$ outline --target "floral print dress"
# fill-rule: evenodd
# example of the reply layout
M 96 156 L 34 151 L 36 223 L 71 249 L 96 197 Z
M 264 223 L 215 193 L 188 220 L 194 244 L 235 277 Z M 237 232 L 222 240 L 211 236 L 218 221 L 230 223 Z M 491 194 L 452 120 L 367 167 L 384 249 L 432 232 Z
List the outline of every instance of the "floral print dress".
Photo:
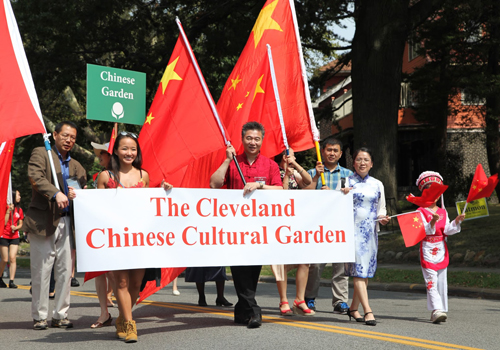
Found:
M 354 212 L 355 258 L 355 263 L 345 263 L 345 274 L 349 276 L 364 278 L 371 278 L 374 276 L 377 266 L 378 236 L 378 226 L 375 220 L 380 215 L 386 215 L 385 197 L 383 184 L 378 180 L 368 175 L 364 178 L 355 173 L 346 179 L 346 187 L 352 187 Z

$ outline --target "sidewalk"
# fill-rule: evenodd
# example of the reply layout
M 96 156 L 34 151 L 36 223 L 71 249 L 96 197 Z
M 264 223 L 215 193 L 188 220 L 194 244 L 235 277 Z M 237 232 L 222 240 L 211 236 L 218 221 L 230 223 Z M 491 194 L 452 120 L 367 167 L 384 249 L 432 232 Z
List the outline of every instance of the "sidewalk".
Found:
M 462 297 L 500 300 L 500 289 L 469 288 L 467 287 L 448 287 L 448 295 Z M 368 290 L 376 290 L 397 292 L 414 293 L 426 294 L 426 287 L 424 283 L 419 284 L 401 283 L 379 283 L 370 281 L 368 285 Z M 460 267 L 448 267 L 449 272 L 450 271 L 491 272 L 500 274 L 500 269 L 496 268 Z M 401 264 L 378 264 L 378 268 L 409 270 L 420 270 L 420 265 Z M 261 276 L 259 281 L 269 283 L 275 283 L 275 280 L 274 276 Z M 329 279 L 321 279 L 320 285 L 324 287 L 330 287 L 331 283 Z M 295 284 L 295 278 L 288 277 L 288 284 Z M 350 282 L 350 288 L 354 288 L 351 280 Z

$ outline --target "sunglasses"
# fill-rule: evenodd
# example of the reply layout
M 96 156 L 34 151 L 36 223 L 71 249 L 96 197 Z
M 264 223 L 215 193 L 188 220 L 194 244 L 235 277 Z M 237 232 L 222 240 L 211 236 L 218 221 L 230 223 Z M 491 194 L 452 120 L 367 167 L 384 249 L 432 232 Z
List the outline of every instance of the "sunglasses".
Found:
M 126 136 L 127 136 L 137 139 L 138 137 L 135 133 L 123 131 L 119 133 L 121 134 L 119 135 Z

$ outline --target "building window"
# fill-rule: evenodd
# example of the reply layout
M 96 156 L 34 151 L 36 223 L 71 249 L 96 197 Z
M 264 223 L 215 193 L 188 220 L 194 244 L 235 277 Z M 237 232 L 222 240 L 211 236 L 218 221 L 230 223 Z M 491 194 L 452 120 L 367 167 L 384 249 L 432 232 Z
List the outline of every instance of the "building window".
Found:
M 411 83 L 403 82 L 401 84 L 400 96 L 400 100 L 399 107 L 401 108 L 405 108 L 418 107 L 417 94 L 414 90 L 411 89 L 410 84 Z
M 461 89 L 461 104 L 464 105 L 470 106 L 475 105 L 483 105 L 486 103 L 486 99 L 476 95 L 472 93 L 470 89 L 466 88 L 462 88 L 464 89 Z
M 418 51 L 419 51 L 421 46 L 420 43 L 420 42 L 415 41 L 412 39 L 410 39 L 408 43 L 408 53 L 409 61 L 411 61 L 419 56 Z

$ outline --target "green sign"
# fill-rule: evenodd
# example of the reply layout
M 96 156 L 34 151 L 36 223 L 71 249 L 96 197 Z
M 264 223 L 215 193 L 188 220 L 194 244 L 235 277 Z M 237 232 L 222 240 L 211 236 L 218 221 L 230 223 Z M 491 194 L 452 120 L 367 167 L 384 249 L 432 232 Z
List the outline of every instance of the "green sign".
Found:
M 467 220 L 480 218 L 489 216 L 488 206 L 487 203 L 486 198 L 482 198 L 471 202 L 467 205 L 466 211 L 466 215 L 464 221 Z M 465 205 L 466 201 L 456 202 L 457 211 L 459 215 L 461 214 Z
M 146 74 L 144 73 L 89 64 L 87 66 L 87 119 L 115 122 L 130 124 L 143 125 L 145 120 L 146 108 Z

